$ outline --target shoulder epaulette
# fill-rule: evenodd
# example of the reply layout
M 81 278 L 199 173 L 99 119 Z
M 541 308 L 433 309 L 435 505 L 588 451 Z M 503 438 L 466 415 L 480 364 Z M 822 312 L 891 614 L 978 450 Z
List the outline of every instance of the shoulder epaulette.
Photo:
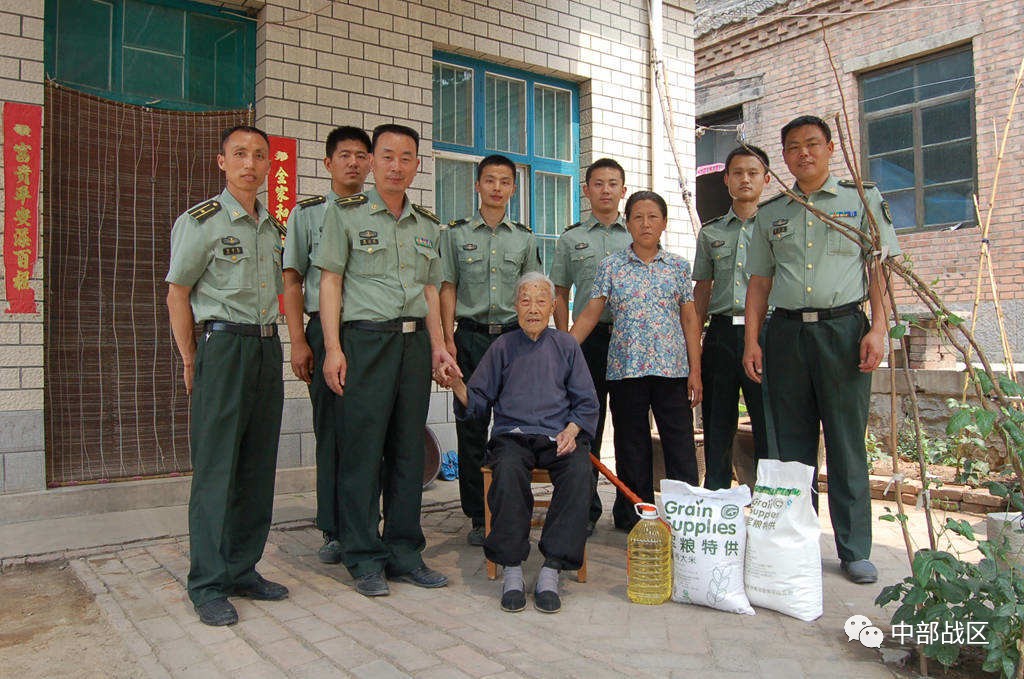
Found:
M 187 213 L 198 222 L 201 223 L 221 210 L 223 206 L 215 199 L 210 199 L 188 210 Z
M 326 201 L 326 197 L 322 195 L 315 195 L 297 202 L 295 207 L 302 208 L 310 207 L 312 206 L 322 204 Z
M 272 215 L 269 215 L 269 218 L 274 227 L 278 230 L 282 238 L 286 237 L 287 231 L 287 227 L 282 223 L 278 219 Z
M 577 227 L 581 226 L 583 222 L 581 221 L 570 225 L 566 227 L 565 231 L 567 231 Z
M 764 206 L 778 199 L 787 195 L 786 193 L 780 192 L 774 196 L 758 204 L 759 208 Z
M 702 223 L 701 228 L 705 227 L 716 222 L 718 222 L 724 219 L 725 215 L 722 215 L 717 217 L 710 219 Z
M 513 222 L 518 228 L 529 233 L 533 233 L 532 229 L 528 226 L 522 223 L 518 222 Z
M 442 223 L 438 216 L 428 209 L 422 206 L 413 203 L 413 209 L 437 224 Z
M 855 181 L 843 179 L 844 180 L 838 180 L 837 184 L 844 187 L 851 188 L 856 188 L 857 185 Z M 861 181 L 865 189 L 875 188 L 876 184 L 875 182 L 865 181 Z
M 464 224 L 468 223 L 469 219 L 465 218 L 461 218 L 463 219 L 458 219 L 452 220 L 446 225 L 451 228 Z
M 334 203 L 340 207 L 350 207 L 360 205 L 365 203 L 369 200 L 366 195 L 361 193 L 350 196 L 336 198 Z

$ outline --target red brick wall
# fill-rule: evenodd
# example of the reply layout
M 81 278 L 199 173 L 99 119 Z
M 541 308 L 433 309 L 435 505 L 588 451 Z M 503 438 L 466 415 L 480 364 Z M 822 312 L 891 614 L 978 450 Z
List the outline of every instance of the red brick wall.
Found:
M 844 61 L 921 39 L 972 23 L 980 24 L 983 31 L 972 39 L 976 83 L 977 157 L 978 188 L 983 217 L 989 204 L 998 150 L 997 136 L 1002 136 L 1015 76 L 1024 51 L 1024 3 L 976 3 L 932 9 L 915 9 L 916 2 L 852 2 L 843 0 L 799 7 L 805 14 L 829 13 L 824 19 L 828 44 L 837 63 L 852 125 L 855 148 L 860 156 L 857 74 L 843 72 Z M 699 116 L 703 97 L 714 102 L 730 95 L 729 82 L 762 76 L 762 96 L 743 105 L 746 132 L 749 142 L 763 147 L 771 156 L 772 166 L 788 182 L 793 181 L 781 159 L 779 129 L 791 118 L 808 112 L 830 120 L 841 108 L 840 97 L 828 62 L 819 17 L 777 17 L 782 9 L 699 36 L 695 44 Z M 1021 92 L 1001 169 L 990 234 L 1001 299 L 1024 300 L 1024 230 L 1019 226 L 1024 208 L 1024 96 Z M 947 302 L 959 309 L 969 309 L 973 296 L 982 230 L 968 227 L 954 232 L 926 232 L 900 235 L 901 246 L 913 259 L 915 269 L 927 283 L 938 279 L 937 289 Z M 832 171 L 840 177 L 850 176 L 837 145 Z M 882 10 L 873 13 L 838 17 L 835 12 Z M 912 300 L 907 290 L 900 295 L 904 304 Z M 982 299 L 990 299 L 986 278 Z

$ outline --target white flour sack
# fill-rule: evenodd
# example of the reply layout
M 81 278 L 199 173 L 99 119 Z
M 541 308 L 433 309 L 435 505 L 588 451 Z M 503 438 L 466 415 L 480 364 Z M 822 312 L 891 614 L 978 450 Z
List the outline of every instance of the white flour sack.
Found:
M 745 578 L 746 591 L 753 605 L 775 610 L 805 621 L 815 620 L 823 614 L 819 520 L 812 506 L 810 494 L 814 468 L 803 463 L 764 459 L 758 462 L 757 479 L 747 523 L 747 540 Z
M 744 590 L 743 568 L 746 536 L 742 508 L 750 503 L 750 490 L 742 485 L 731 489 L 712 491 L 675 480 L 661 480 L 661 497 L 665 521 L 670 525 L 672 536 L 673 573 L 672 601 L 697 604 L 732 613 L 754 614 Z

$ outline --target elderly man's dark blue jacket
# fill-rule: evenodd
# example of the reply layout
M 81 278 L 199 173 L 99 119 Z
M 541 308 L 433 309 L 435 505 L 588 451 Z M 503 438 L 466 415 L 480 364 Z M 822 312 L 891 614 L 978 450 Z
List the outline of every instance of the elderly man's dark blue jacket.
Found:
M 592 439 L 594 435 L 598 418 L 598 405 L 596 393 L 585 359 L 577 342 L 567 332 L 546 328 L 534 342 L 521 330 L 507 333 L 496 340 L 484 355 L 467 384 L 468 404 L 465 408 L 456 398 L 454 410 L 457 420 L 488 418 L 492 409 L 494 416 L 492 436 L 510 433 L 539 434 L 554 437 L 573 421 Z

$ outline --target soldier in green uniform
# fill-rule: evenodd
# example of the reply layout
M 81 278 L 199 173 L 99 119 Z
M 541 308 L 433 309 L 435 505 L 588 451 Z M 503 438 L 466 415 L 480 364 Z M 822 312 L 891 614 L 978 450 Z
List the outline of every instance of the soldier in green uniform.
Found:
M 220 195 L 188 210 L 177 219 L 172 230 L 167 302 L 173 334 L 184 364 L 184 380 L 191 397 L 190 443 L 193 472 L 189 504 L 190 565 L 187 591 L 203 624 L 230 625 L 239 619 L 227 596 L 241 596 L 264 600 L 279 600 L 289 595 L 285 586 L 265 580 L 254 568 L 262 556 L 271 521 L 276 463 L 283 402 L 282 352 L 277 330 L 278 296 L 282 291 L 282 238 L 285 230 L 256 199 L 269 169 L 269 144 L 266 134 L 255 127 L 237 126 L 223 132 L 218 163 L 228 185 Z M 193 333 L 196 321 L 205 326 L 197 344 Z
M 308 385 L 312 407 L 316 452 L 317 526 L 324 534 L 324 545 L 317 551 L 321 563 L 340 564 L 342 546 L 338 539 L 337 516 L 338 451 L 342 442 L 337 433 L 337 423 L 340 417 L 341 399 L 327 387 L 322 370 L 325 354 L 322 328 L 319 316 L 319 292 L 320 270 L 310 263 L 319 246 L 323 221 L 328 205 L 340 197 L 347 197 L 360 193 L 371 163 L 371 140 L 364 130 L 355 127 L 336 127 L 327 137 L 324 165 L 331 177 L 331 189 L 327 195 L 313 196 L 298 202 L 290 215 L 284 253 L 284 304 L 291 340 L 291 364 L 294 374 Z M 303 333 L 303 310 L 310 316 Z
M 448 578 L 424 565 L 421 553 L 426 543 L 420 525 L 424 439 L 432 366 L 436 380 L 445 384 L 459 369 L 444 347 L 437 288 L 441 281 L 438 219 L 428 210 L 412 203 L 405 195 L 418 170 L 418 134 L 410 128 L 394 124 L 379 125 L 372 134 L 374 190 L 337 200 L 326 211 L 320 247 L 312 262 L 322 270 L 320 305 L 326 355 L 323 372 L 329 388 L 346 399 L 342 413 L 339 489 L 339 537 L 343 546 L 343 562 L 355 580 L 355 590 L 368 597 L 389 594 L 384 575 L 425 588 L 446 586 Z M 382 494 L 384 522 L 380 531 L 380 505 Z M 339 316 L 345 330 L 339 337 Z
M 486 350 L 502 334 L 518 329 L 515 301 L 515 284 L 523 273 L 542 269 L 535 238 L 530 228 L 511 220 L 507 212 L 509 202 L 516 189 L 516 168 L 512 161 L 502 155 L 490 155 L 478 164 L 475 188 L 480 197 L 480 208 L 473 218 L 454 220 L 441 234 L 441 251 L 443 280 L 440 292 L 440 310 L 447 351 L 455 357 L 465 379 L 469 379 Z M 461 420 L 456 423 L 459 466 L 459 486 L 462 509 L 473 524 L 466 540 L 472 545 L 482 546 L 484 542 L 484 508 L 482 466 L 487 438 L 488 421 L 484 420 Z M 456 318 L 459 328 L 453 331 Z
M 784 460 L 816 466 L 819 426 L 823 428 L 829 477 L 829 508 L 842 570 L 855 583 L 874 583 L 878 572 L 869 559 L 871 547 L 871 515 L 865 440 L 872 372 L 882 360 L 888 323 L 883 282 L 867 261 L 878 254 L 883 258 L 900 253 L 888 208 L 875 186 L 866 183 L 867 207 L 862 203 L 854 183 L 830 176 L 829 163 L 834 151 L 829 125 L 815 116 L 800 116 L 782 128 L 783 157 L 796 182 L 792 190 L 815 209 L 869 234 L 869 209 L 880 229 L 880 253 L 873 253 L 871 243 L 856 242 L 825 223 L 806 207 L 782 193 L 759 206 L 746 266 L 751 276 L 746 299 L 745 372 L 756 383 L 765 375 L 770 450 Z M 763 352 L 757 340 L 769 302 L 776 308 L 765 328 Z M 865 299 L 870 300 L 870 322 L 861 309 Z
M 591 214 L 587 219 L 569 226 L 557 242 L 550 276 L 556 287 L 555 324 L 558 330 L 568 331 L 570 288 L 575 287 L 572 319 L 576 320 L 591 298 L 591 290 L 599 263 L 609 255 L 629 247 L 632 240 L 618 206 L 626 193 L 624 168 L 613 159 L 601 158 L 586 169 L 583 192 L 590 202 Z M 581 345 L 598 395 L 599 415 L 592 453 L 600 459 L 604 423 L 606 418 L 608 390 L 606 380 L 608 348 L 611 336 L 612 320 L 610 309 L 605 308 L 597 325 Z M 598 474 L 596 468 L 593 472 L 593 490 L 587 529 L 588 535 L 593 533 L 594 527 L 602 512 L 601 502 L 597 492 Z
M 724 181 L 732 199 L 732 206 L 726 214 L 705 223 L 698 236 L 693 271 L 695 305 L 701 328 L 710 312 L 711 320 L 703 339 L 701 356 L 704 393 L 702 406 L 705 460 L 704 487 L 713 490 L 731 487 L 733 475 L 732 442 L 737 429 L 739 396 L 741 389 L 751 422 L 755 443 L 755 460 L 736 460 L 741 482 L 753 483 L 754 475 L 753 464 L 766 450 L 761 386 L 747 378 L 742 365 L 744 342 L 744 305 L 749 274 L 745 268 L 747 253 L 758 203 L 764 187 L 770 180 L 768 155 L 756 146 L 734 148 L 726 157 Z

